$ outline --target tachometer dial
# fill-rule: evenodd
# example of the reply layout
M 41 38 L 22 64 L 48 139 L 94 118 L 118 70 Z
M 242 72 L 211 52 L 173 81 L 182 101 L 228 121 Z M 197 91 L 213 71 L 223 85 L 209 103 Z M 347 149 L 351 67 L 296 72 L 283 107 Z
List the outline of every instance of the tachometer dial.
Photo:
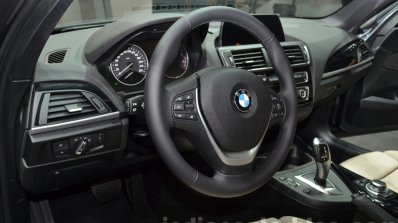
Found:
M 112 73 L 115 78 L 121 83 L 128 86 L 133 86 L 141 83 L 145 78 L 147 73 L 148 67 L 148 60 L 146 55 L 144 51 L 139 47 L 135 45 L 132 45 L 122 52 L 111 62 L 109 66 Z
M 165 76 L 169 78 L 176 79 L 181 77 L 187 72 L 189 65 L 189 57 L 188 53 L 186 49 L 183 45 L 181 45 L 177 57 L 167 71 Z

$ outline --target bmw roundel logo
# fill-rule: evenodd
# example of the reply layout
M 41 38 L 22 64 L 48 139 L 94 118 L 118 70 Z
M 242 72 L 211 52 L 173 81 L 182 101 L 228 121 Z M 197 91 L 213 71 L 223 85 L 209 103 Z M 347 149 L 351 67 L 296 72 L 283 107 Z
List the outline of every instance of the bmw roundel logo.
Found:
M 248 112 L 250 109 L 252 105 L 252 100 L 250 95 L 248 91 L 244 89 L 240 89 L 235 93 L 234 98 L 234 102 L 239 111 L 244 112 Z

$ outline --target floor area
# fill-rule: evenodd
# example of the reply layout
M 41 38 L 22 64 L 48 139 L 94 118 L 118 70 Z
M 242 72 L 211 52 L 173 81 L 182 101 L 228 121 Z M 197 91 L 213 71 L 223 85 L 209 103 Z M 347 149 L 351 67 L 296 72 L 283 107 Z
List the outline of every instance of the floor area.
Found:
M 340 139 L 344 141 L 371 151 L 379 151 L 394 150 L 398 150 L 398 131 L 391 131 L 387 132 L 375 133 L 370 134 L 355 136 L 340 138 Z

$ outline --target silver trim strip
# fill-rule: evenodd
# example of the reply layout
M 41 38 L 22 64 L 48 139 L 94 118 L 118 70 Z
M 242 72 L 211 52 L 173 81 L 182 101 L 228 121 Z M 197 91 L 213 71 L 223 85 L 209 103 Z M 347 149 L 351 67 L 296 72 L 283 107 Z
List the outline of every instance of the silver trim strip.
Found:
M 334 76 L 335 76 L 341 73 L 352 70 L 359 67 L 367 64 L 371 62 L 374 58 L 373 56 L 369 58 L 354 65 L 341 69 L 325 73 L 322 75 L 322 79 L 328 78 Z
M 82 125 L 90 124 L 92 123 L 104 121 L 112 119 L 115 119 L 120 117 L 120 112 L 116 111 L 118 112 L 114 112 L 100 115 L 82 119 L 78 120 L 70 121 L 62 123 L 57 124 L 53 124 L 44 126 L 34 127 L 29 131 L 32 135 L 46 132 L 58 130 L 66 128 L 74 127 Z
M 40 167 L 52 165 L 62 163 L 74 161 L 92 157 L 93 157 L 116 152 L 121 150 L 119 149 L 112 149 L 114 150 L 109 150 L 102 152 L 90 154 L 85 155 L 77 157 L 73 157 L 63 160 L 62 160 L 51 162 L 40 164 L 29 166 L 24 158 L 22 158 L 22 163 L 26 169 L 28 169 Z
M 398 3 L 395 3 L 395 7 L 394 5 L 390 12 L 387 13 L 378 20 L 377 23 L 378 23 L 376 27 L 368 29 L 365 33 L 358 35 L 358 37 L 366 41 L 377 31 L 393 16 L 398 12 Z M 374 16 L 378 16 L 378 13 L 377 15 Z
M 219 146 L 217 144 L 211 133 L 204 120 L 199 104 L 199 93 L 197 87 L 195 91 L 196 93 L 196 105 L 198 112 L 199 117 L 202 124 L 203 125 L 207 135 L 215 151 L 219 157 L 221 161 L 227 165 L 232 166 L 238 166 L 245 165 L 251 163 L 254 159 L 263 141 L 268 128 L 268 125 L 266 128 L 258 145 L 247 151 L 241 152 L 223 152 Z M 268 124 L 271 121 L 269 120 Z M 271 120 L 271 115 L 270 118 Z
M 307 173 L 296 176 L 295 177 L 304 183 L 308 185 L 314 189 L 322 193 L 329 195 L 341 195 L 342 193 L 332 182 L 327 179 L 326 179 L 329 184 L 333 186 L 332 187 L 326 188 L 324 188 L 320 186 L 314 182 L 309 180 L 304 177 L 306 175 L 311 174 L 311 172 L 309 173 Z
M 265 58 L 269 57 L 268 56 L 266 51 L 262 44 L 247 44 L 249 45 L 233 46 L 228 46 L 220 47 L 219 46 L 218 51 L 221 56 L 224 66 L 229 66 L 229 62 L 228 61 L 225 57 L 224 53 L 234 50 L 235 50 L 257 49 L 257 48 L 261 49 Z M 311 64 L 311 59 L 310 54 L 308 48 L 305 44 L 296 43 L 290 44 L 285 44 L 281 43 L 282 47 L 287 46 L 303 46 L 306 55 L 303 55 L 307 62 L 303 63 L 295 64 L 291 65 L 291 67 L 298 67 L 307 66 Z M 248 71 L 268 71 L 273 70 L 272 66 L 268 67 L 265 67 L 249 69 Z

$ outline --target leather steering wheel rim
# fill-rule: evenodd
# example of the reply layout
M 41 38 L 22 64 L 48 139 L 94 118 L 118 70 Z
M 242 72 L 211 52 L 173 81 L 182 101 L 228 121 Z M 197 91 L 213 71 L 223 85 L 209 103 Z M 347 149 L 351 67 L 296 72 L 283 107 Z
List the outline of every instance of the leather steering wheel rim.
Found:
M 272 32 L 259 21 L 245 12 L 233 8 L 220 6 L 214 6 L 196 10 L 184 16 L 175 22 L 161 38 L 151 58 L 149 71 L 145 85 L 145 112 L 150 133 L 160 156 L 172 172 L 187 185 L 198 192 L 211 196 L 224 198 L 241 196 L 249 193 L 266 184 L 279 169 L 287 157 L 295 132 L 297 121 L 297 108 L 296 87 L 289 62 L 279 42 L 275 37 Z M 260 42 L 265 48 L 275 72 L 279 75 L 280 85 L 279 97 L 283 100 L 286 109 L 284 118 L 280 125 L 280 130 L 272 152 L 262 165 L 251 172 L 240 174 L 226 174 L 218 170 L 214 176 L 206 176 L 191 166 L 180 154 L 171 137 L 170 128 L 174 126 L 170 109 L 170 104 L 174 100 L 172 95 L 165 89 L 164 73 L 177 56 L 178 50 L 174 47 L 179 45 L 185 36 L 192 30 L 201 25 L 213 21 L 229 22 L 245 30 Z M 192 82 L 200 76 L 192 76 Z

